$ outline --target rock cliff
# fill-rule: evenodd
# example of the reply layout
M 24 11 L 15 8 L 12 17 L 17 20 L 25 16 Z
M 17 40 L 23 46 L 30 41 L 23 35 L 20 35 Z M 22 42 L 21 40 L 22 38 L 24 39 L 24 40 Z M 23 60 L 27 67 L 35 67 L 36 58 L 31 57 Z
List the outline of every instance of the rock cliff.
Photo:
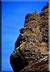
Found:
M 14 71 L 15 72 L 37 72 L 35 71 L 42 72 L 40 71 L 48 72 L 49 71 L 48 68 L 48 53 L 49 49 L 48 44 L 48 13 L 49 11 L 48 2 L 47 5 L 44 6 L 41 12 L 41 13 L 38 14 L 37 12 L 33 12 L 29 14 L 26 15 L 25 19 L 25 23 L 23 28 L 21 29 L 20 30 L 20 34 L 16 42 L 15 43 L 15 49 L 11 55 L 10 58 L 10 62 L 12 67 Z

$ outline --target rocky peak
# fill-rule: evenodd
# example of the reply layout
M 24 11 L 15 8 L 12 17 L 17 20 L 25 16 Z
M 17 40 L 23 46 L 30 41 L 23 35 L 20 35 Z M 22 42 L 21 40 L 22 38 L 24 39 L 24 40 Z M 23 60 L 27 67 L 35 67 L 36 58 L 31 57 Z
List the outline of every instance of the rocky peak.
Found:
M 15 72 L 37 72 L 35 71 L 42 72 L 40 71 L 48 72 L 48 49 L 49 51 L 48 44 L 48 9 L 47 6 L 45 10 L 44 8 L 41 12 L 41 13 L 38 14 L 37 12 L 34 12 L 26 15 L 25 19 L 25 23 L 23 28 L 21 29 L 20 30 L 20 34 L 16 42 L 15 43 L 15 49 L 11 55 L 10 58 L 10 62 L 12 67 L 14 71 Z M 47 19 L 46 17 L 47 15 Z
M 44 6 L 42 10 L 42 11 L 48 8 L 49 8 L 49 3 L 48 1 L 47 5 Z

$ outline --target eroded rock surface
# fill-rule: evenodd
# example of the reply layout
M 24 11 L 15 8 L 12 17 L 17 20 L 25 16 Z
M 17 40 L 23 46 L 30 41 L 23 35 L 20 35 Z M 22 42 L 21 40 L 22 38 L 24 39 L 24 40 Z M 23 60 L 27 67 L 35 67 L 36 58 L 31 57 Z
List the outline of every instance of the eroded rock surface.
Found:
M 48 13 L 49 9 L 48 6 L 48 2 L 47 5 L 43 7 L 42 11 L 40 11 L 42 12 L 38 14 L 37 12 L 29 13 L 31 14 L 26 15 L 25 19 L 25 23 L 23 28 L 21 29 L 20 30 L 20 34 L 16 42 L 15 43 L 15 49 L 11 55 L 10 58 L 10 62 L 12 67 L 14 71 L 15 72 L 34 72 L 38 71 L 39 72 L 44 71 L 45 72 L 49 72 L 48 67 L 48 50 L 49 52 L 48 43 Z

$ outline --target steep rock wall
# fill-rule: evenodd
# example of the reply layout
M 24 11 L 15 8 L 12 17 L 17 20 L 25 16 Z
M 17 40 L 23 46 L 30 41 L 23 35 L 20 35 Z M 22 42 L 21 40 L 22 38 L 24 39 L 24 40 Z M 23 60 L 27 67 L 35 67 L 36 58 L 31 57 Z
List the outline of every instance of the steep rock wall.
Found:
M 43 6 L 45 7 L 45 9 L 43 8 L 41 12 L 41 13 L 38 14 L 37 12 L 29 13 L 31 14 L 26 15 L 25 19 L 25 23 L 23 28 L 21 29 L 20 30 L 20 34 L 16 42 L 15 43 L 15 49 L 11 55 L 10 58 L 10 62 L 12 67 L 14 71 L 15 72 L 33 72 L 40 71 L 38 72 L 43 71 L 47 72 L 48 70 L 48 50 L 49 52 L 48 43 L 48 4 L 46 5 L 47 7 Z

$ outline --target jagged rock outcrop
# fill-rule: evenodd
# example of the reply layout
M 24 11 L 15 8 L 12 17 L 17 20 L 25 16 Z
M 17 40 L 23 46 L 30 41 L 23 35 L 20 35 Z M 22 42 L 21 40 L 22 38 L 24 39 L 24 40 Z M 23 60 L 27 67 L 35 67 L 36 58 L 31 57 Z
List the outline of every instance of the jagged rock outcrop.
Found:
M 48 6 L 48 2 L 46 6 L 44 6 L 44 7 L 41 12 L 41 13 L 38 14 L 37 12 L 29 13 L 31 14 L 26 15 L 25 19 L 25 23 L 23 28 L 21 29 L 20 30 L 20 34 L 15 44 L 15 49 L 11 55 L 10 58 L 10 62 L 12 67 L 14 71 L 15 72 L 37 72 L 35 71 L 42 72 L 40 71 L 48 72 L 49 71 L 48 68 L 48 50 L 49 52 L 48 43 L 48 10 L 49 12 L 48 8 L 49 10 Z

